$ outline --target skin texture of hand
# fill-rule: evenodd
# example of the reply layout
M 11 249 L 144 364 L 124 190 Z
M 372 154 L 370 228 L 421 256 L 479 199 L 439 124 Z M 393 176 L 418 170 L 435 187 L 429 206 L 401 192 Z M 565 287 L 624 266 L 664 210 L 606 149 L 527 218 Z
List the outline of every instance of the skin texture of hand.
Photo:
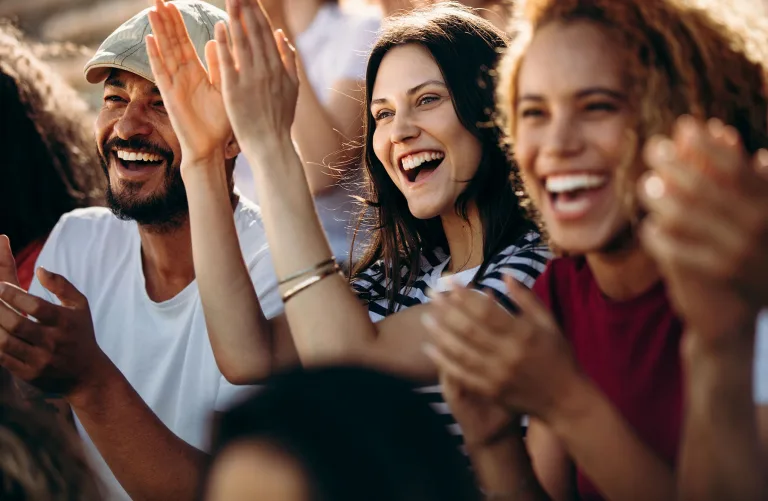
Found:
M 156 0 L 154 10 L 148 14 L 153 33 L 146 38 L 147 50 L 153 73 L 175 132 L 179 139 L 182 151 L 182 165 L 189 165 L 218 156 L 223 157 L 226 148 L 232 137 L 231 127 L 222 99 L 220 74 L 215 53 L 215 42 L 211 41 L 206 45 L 206 57 L 210 70 L 210 76 L 200 60 L 189 37 L 181 13 L 175 5 Z
M 231 50 L 228 43 L 226 29 L 223 23 L 218 23 L 215 30 L 217 62 L 215 66 L 220 67 L 224 102 L 238 142 L 243 146 L 257 142 L 278 142 L 289 136 L 295 113 L 299 83 L 295 51 L 281 31 L 272 32 L 266 14 L 255 0 L 228 0 L 227 7 L 230 16 Z
M 491 445 L 507 435 L 521 435 L 521 417 L 485 398 L 467 391 L 453 378 L 443 373 L 440 378 L 443 395 L 453 414 L 461 426 L 466 446 L 469 449 Z
M 699 334 L 710 337 L 712 341 L 753 321 L 757 311 L 768 302 L 768 181 L 761 171 L 765 152 L 759 152 L 751 160 L 744 150 L 737 131 L 714 119 L 705 124 L 688 117 L 682 117 L 676 125 L 671 138 L 655 137 L 648 142 L 644 154 L 647 164 L 653 169 L 640 182 L 639 195 L 649 213 L 642 225 L 641 236 L 644 246 L 657 261 L 663 273 L 676 309 Z
M 455 289 L 432 300 L 435 310 L 423 319 L 434 345 L 426 347 L 427 353 L 441 371 L 468 390 L 490 400 L 514 413 L 528 413 L 546 421 L 555 417 L 559 404 L 572 385 L 581 381 L 582 377 L 573 358 L 568 344 L 551 315 L 529 290 L 507 275 L 506 280 L 511 300 L 522 310 L 513 315 L 508 312 L 489 295 L 470 289 Z
M 62 302 L 60 307 L 30 294 L 9 283 L 0 283 L 0 364 L 20 380 L 30 383 L 45 392 L 69 396 L 95 382 L 101 370 L 111 363 L 96 343 L 88 301 L 76 288 L 63 277 L 40 268 L 37 274 L 41 284 Z M 29 316 L 38 320 L 34 322 Z

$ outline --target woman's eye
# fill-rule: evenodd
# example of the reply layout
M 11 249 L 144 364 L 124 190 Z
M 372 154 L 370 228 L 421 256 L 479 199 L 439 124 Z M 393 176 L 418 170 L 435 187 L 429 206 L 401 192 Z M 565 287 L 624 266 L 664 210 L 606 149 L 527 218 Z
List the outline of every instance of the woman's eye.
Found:
M 618 108 L 614 104 L 607 102 L 595 102 L 589 104 L 585 107 L 587 111 L 614 111 Z
M 113 102 L 120 102 L 124 101 L 120 96 L 114 95 L 109 95 L 104 98 L 104 101 Z
M 393 116 L 393 112 L 386 110 L 381 110 L 374 115 L 374 120 L 379 121 L 390 117 Z
M 520 115 L 520 116 L 524 118 L 529 117 L 539 117 L 544 115 L 544 114 L 543 110 L 536 108 L 529 108 L 521 110 Z
M 439 100 L 439 97 L 435 96 L 425 96 L 419 99 L 419 105 L 430 104 L 428 103 L 434 102 Z

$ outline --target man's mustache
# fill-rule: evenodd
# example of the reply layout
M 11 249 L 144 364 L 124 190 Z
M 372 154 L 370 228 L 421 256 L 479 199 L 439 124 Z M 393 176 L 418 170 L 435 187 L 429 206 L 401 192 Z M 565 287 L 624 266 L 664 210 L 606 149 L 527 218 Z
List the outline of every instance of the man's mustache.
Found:
M 132 138 L 127 140 L 117 137 L 111 139 L 106 141 L 102 144 L 103 157 L 107 157 L 108 153 L 116 149 L 120 149 L 138 151 L 154 154 L 161 156 L 169 165 L 173 165 L 174 156 L 172 151 L 142 138 Z

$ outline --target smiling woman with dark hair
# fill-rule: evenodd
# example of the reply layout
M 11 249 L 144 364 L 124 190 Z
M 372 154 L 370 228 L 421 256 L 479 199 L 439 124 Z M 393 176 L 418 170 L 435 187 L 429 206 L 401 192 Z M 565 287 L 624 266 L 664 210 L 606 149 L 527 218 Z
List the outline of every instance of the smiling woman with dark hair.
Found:
M 309 190 L 290 135 L 298 91 L 294 52 L 281 32 L 270 33 L 265 16 L 255 2 L 229 2 L 231 24 L 237 59 L 248 62 L 238 78 L 227 48 L 225 26 L 218 25 L 216 64 L 224 80 L 210 87 L 205 98 L 226 108 L 237 138 L 253 170 L 267 234 L 287 313 L 271 320 L 265 319 L 242 262 L 223 183 L 221 165 L 209 162 L 211 151 L 192 151 L 206 139 L 194 137 L 189 108 L 193 97 L 185 93 L 185 79 L 200 78 L 203 67 L 193 61 L 175 61 L 190 74 L 175 73 L 172 83 L 165 68 L 175 58 L 164 39 L 148 43 L 150 58 L 170 118 L 189 150 L 182 158 L 198 160 L 181 166 L 188 193 L 196 274 L 214 352 L 223 374 L 232 382 L 246 383 L 260 380 L 282 365 L 342 363 L 364 364 L 429 385 L 425 390 L 437 405 L 441 402 L 436 369 L 422 349 L 425 338 L 422 316 L 430 309 L 428 291 L 444 291 L 454 283 L 477 286 L 503 299 L 506 288 L 500 276 L 507 272 L 531 287 L 550 255 L 520 206 L 511 177 L 514 169 L 500 144 L 500 132 L 492 120 L 494 84 L 490 71 L 507 42 L 505 34 L 457 3 L 441 4 L 391 21 L 384 29 L 369 61 L 367 73 L 364 161 L 368 188 L 367 199 L 374 223 L 370 247 L 350 282 L 340 275 L 314 211 Z M 158 6 L 159 17 L 174 24 L 173 7 Z

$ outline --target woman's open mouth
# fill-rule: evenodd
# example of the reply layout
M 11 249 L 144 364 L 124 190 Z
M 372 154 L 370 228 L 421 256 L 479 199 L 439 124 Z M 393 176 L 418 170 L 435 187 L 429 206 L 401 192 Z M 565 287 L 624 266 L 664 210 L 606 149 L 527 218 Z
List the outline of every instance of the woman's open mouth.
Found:
M 438 151 L 423 151 L 406 155 L 399 160 L 399 165 L 407 181 L 414 184 L 419 182 L 430 176 L 442 163 L 445 157 L 445 153 Z
M 575 173 L 573 174 L 560 174 L 548 176 L 545 181 L 545 187 L 549 197 L 551 206 L 556 216 L 566 219 L 578 218 L 586 214 L 599 201 L 600 195 L 609 182 L 609 176 L 604 174 L 590 173 Z

